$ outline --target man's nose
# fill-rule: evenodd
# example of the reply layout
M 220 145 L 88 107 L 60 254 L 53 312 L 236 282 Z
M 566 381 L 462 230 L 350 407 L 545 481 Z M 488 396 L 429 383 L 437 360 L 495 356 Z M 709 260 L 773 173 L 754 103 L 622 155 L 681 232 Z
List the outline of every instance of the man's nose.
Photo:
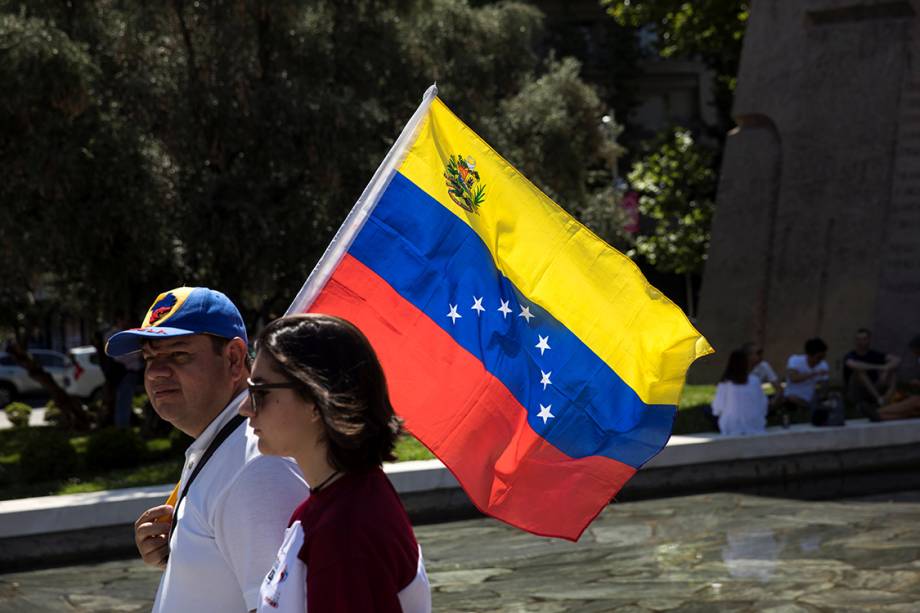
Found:
M 145 376 L 149 378 L 159 378 L 168 377 L 172 374 L 171 369 L 166 359 L 151 358 L 146 361 L 145 372 Z

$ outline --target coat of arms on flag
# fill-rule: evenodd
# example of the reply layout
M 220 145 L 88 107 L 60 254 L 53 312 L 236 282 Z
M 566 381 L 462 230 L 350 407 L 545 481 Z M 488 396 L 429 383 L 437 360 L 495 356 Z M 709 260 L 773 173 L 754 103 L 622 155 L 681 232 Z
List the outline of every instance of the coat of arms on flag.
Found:
M 485 199 L 485 185 L 477 185 L 480 179 L 479 173 L 475 169 L 475 160 L 471 157 L 465 158 L 461 155 L 451 155 L 448 159 L 444 173 L 449 196 L 453 202 L 467 211 L 475 213 Z
M 314 311 L 337 315 L 355 323 L 370 339 L 384 366 L 393 403 L 409 430 L 448 467 L 481 511 L 537 534 L 575 539 L 636 471 L 663 448 L 670 435 L 687 368 L 695 359 L 713 350 L 677 307 L 650 286 L 632 260 L 614 250 L 549 199 L 449 111 L 431 88 L 288 311 Z M 487 183 L 490 206 L 484 206 Z

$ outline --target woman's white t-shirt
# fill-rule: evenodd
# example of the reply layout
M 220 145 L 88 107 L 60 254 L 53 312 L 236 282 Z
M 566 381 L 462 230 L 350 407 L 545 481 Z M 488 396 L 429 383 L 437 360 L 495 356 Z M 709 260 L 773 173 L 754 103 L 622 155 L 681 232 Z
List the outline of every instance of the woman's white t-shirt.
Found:
M 761 433 L 765 431 L 767 407 L 767 399 L 762 390 L 760 380 L 755 376 L 749 375 L 746 384 L 736 384 L 729 381 L 720 382 L 717 386 L 713 403 L 713 414 L 718 417 L 720 433 L 727 435 L 737 435 Z

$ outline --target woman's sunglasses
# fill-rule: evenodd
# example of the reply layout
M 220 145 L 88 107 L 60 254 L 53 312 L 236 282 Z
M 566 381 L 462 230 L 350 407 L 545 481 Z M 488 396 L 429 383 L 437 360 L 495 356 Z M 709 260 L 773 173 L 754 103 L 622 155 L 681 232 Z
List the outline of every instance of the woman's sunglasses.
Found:
M 250 405 L 253 412 L 256 413 L 260 411 L 262 402 L 268 390 L 277 389 L 298 389 L 302 387 L 301 383 L 292 381 L 277 383 L 269 383 L 255 382 L 247 377 L 247 382 L 250 400 Z

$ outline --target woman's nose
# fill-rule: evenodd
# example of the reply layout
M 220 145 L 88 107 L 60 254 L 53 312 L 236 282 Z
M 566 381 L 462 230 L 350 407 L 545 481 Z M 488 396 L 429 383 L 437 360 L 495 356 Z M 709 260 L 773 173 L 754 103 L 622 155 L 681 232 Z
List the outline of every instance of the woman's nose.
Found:
M 243 401 L 240 406 L 239 410 L 239 414 L 245 417 L 250 418 L 255 416 L 255 412 L 253 411 L 251 403 L 251 397 L 246 397 Z

